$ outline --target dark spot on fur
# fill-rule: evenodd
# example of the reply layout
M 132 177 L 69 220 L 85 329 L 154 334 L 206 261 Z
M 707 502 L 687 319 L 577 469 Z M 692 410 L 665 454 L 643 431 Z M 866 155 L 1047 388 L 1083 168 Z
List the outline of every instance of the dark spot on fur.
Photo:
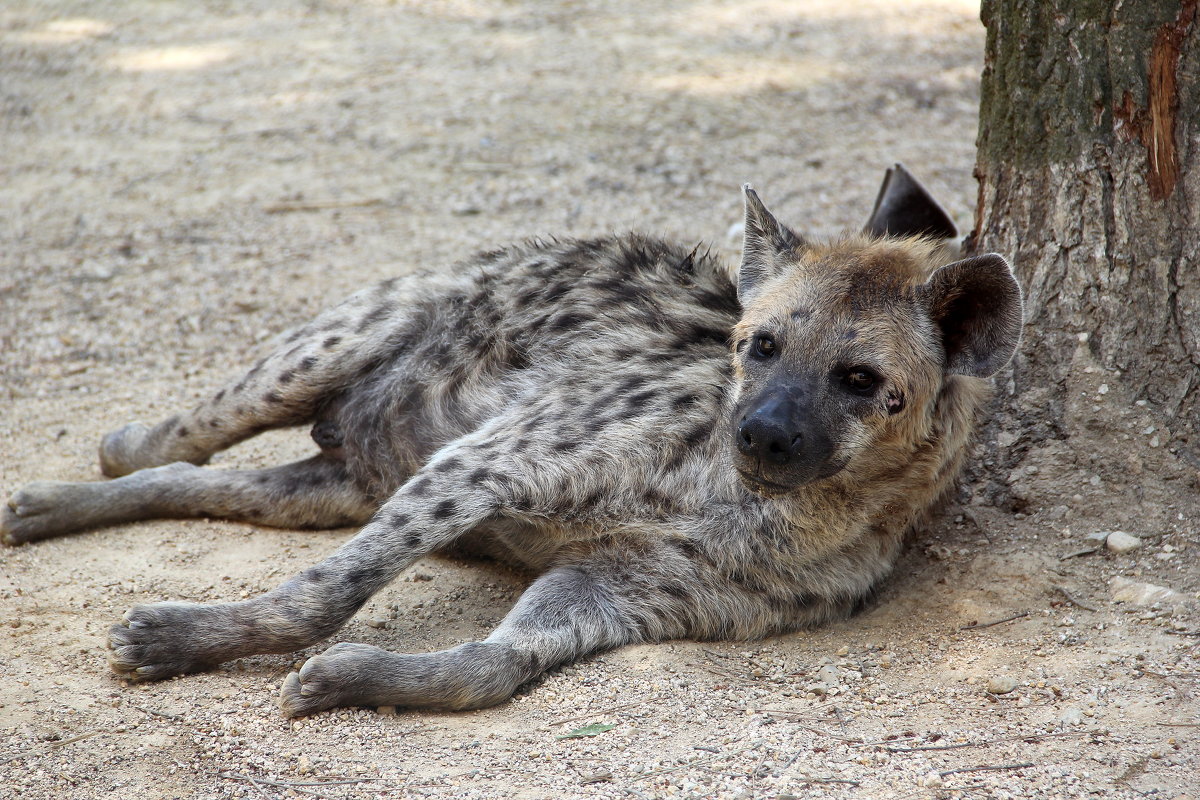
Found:
M 478 484 L 489 478 L 491 474 L 490 470 L 486 468 L 478 468 L 471 473 L 468 477 L 468 481 L 473 484 Z
M 628 407 L 633 408 L 640 408 L 655 397 L 657 392 L 652 389 L 635 394 L 629 396 L 626 401 Z
M 444 473 L 458 468 L 462 466 L 462 461 L 456 457 L 452 457 L 436 464 L 433 468 L 435 472 Z
M 338 336 L 331 336 L 326 338 L 322 344 L 325 349 L 330 349 L 334 347 L 342 341 L 342 337 Z
M 220 424 L 219 420 L 213 419 L 208 421 L 208 426 L 213 429 L 219 428 Z
M 551 325 L 552 329 L 558 331 L 567 331 L 576 330 L 581 327 L 592 321 L 591 317 L 582 314 L 574 313 L 566 313 L 558 316 Z
M 682 441 L 687 448 L 694 448 L 707 440 L 712 434 L 712 426 L 708 424 L 702 424 L 693 428 L 683 435 Z
M 394 528 L 404 528 L 410 523 L 411 518 L 408 514 L 397 512 L 390 517 L 389 522 Z
M 579 505 L 579 510 L 585 512 L 594 510 L 601 503 L 605 496 L 604 490 L 596 490 L 589 494 Z
M 448 518 L 454 515 L 457 511 L 457 503 L 453 500 L 448 499 L 439 503 L 434 509 L 432 513 L 433 517 L 440 520 Z
M 675 361 L 683 360 L 687 358 L 686 352 L 676 347 L 668 347 L 647 353 L 644 357 L 649 364 L 660 365 Z
M 672 403 L 673 410 L 677 412 L 685 408 L 686 406 L 699 404 L 701 398 L 698 394 L 692 393 L 688 393 L 676 397 Z
M 515 303 L 520 307 L 526 307 L 535 301 L 538 297 L 540 293 L 539 289 L 533 288 L 520 291 L 515 297 Z
M 662 592 L 680 599 L 686 599 L 690 596 L 686 587 L 680 583 L 670 582 L 661 585 L 659 588 Z
M 674 506 L 673 499 L 654 489 L 647 489 L 643 494 L 643 501 L 649 507 L 658 511 L 670 511 Z
M 355 330 L 356 333 L 362 333 L 380 322 L 387 316 L 391 309 L 390 305 L 379 305 L 370 312 L 360 321 Z
M 270 404 L 278 404 L 283 402 L 283 398 L 278 392 L 270 391 L 263 395 L 263 401 Z
M 307 356 L 299 362 L 296 368 L 299 371 L 308 371 L 315 367 L 318 362 L 317 358 L 313 356 Z
M 858 335 L 858 330 L 853 327 L 849 328 L 843 333 L 841 338 L 845 341 L 852 341 L 856 339 Z
M 292 381 L 294 377 L 294 373 L 290 371 L 285 371 L 278 376 L 278 383 L 282 385 L 286 385 Z
M 670 539 L 669 543 L 677 549 L 683 554 L 689 558 L 693 558 L 699 555 L 699 549 L 697 545 L 689 539 L 683 538 L 678 539 Z
M 408 548 L 413 549 L 417 548 L 422 543 L 422 538 L 419 532 L 411 532 L 405 538 L 405 544 Z
M 239 393 L 243 391 L 246 386 L 246 381 L 241 379 L 232 389 L 233 393 Z
M 729 330 L 699 325 L 694 325 L 681 336 L 681 342 L 686 342 L 685 346 L 695 344 L 702 344 L 708 342 L 719 344 L 723 347 L 727 346 L 729 335 Z
M 625 407 L 615 412 L 613 416 L 613 421 L 618 420 L 631 421 L 643 415 L 645 410 L 642 406 L 631 403 Z
M 633 391 L 642 387 L 646 384 L 648 379 L 644 376 L 639 375 L 635 375 L 626 378 L 618 384 L 620 391 L 625 392 Z
M 217 392 L 213 399 L 214 403 L 219 401 L 222 400 L 226 393 L 225 389 L 221 389 L 221 390 Z
M 425 475 L 410 485 L 410 490 L 414 496 L 421 497 L 425 496 L 428 492 L 433 481 L 432 476 Z
M 179 437 L 185 437 L 189 435 L 189 431 L 187 427 L 182 427 L 182 426 L 176 430 Z
M 376 567 L 361 567 L 348 571 L 345 575 L 345 581 L 352 587 L 356 589 L 362 589 L 374 584 L 378 578 L 380 570 Z
M 255 483 L 259 485 L 265 485 L 271 482 L 271 477 L 265 474 L 261 474 L 255 477 Z
M 579 442 L 567 440 L 557 442 L 553 445 L 553 449 L 558 452 L 571 452 L 575 450 L 580 446 Z

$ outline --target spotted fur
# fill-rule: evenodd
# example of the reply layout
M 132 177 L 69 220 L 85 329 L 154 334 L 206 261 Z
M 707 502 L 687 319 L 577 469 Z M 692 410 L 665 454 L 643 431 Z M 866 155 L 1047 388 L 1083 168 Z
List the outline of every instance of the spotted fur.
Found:
M 746 254 L 738 274 L 704 251 L 642 236 L 535 242 L 487 253 L 453 269 L 390 280 L 368 289 L 281 338 L 271 353 L 197 407 L 152 427 L 131 425 L 104 437 L 100 458 L 108 483 L 32 484 L 12 496 L 1 523 L 9 544 L 140 518 L 210 516 L 292 527 L 364 526 L 358 535 L 320 563 L 259 598 L 213 605 L 166 603 L 135 607 L 109 633 L 110 663 L 119 676 L 140 680 L 180 675 L 248 654 L 293 651 L 332 635 L 377 591 L 423 556 L 470 540 L 530 569 L 537 577 L 499 627 L 485 639 L 429 654 L 395 654 L 365 645 L 337 645 L 287 678 L 280 703 L 288 716 L 349 704 L 468 709 L 500 702 L 544 670 L 617 645 L 677 638 L 746 639 L 792 631 L 849 613 L 860 606 L 893 565 L 904 535 L 948 487 L 960 468 L 988 376 L 1015 346 L 1013 285 L 1005 264 L 986 263 L 982 289 L 942 270 L 936 251 L 925 239 L 857 236 L 815 246 L 777 224 L 749 191 Z M 830 394 L 839 429 L 821 432 L 837 445 L 838 469 L 778 492 L 741 475 L 733 442 L 740 412 L 754 393 L 804 372 L 822 377 L 846 361 L 868 361 L 885 374 L 886 390 L 864 405 Z M 200 468 L 211 455 L 268 428 L 308 424 L 321 453 L 297 464 L 246 473 Z M 746 340 L 769 327 L 781 344 L 773 378 L 750 360 Z M 954 366 L 953 336 L 971 341 L 990 362 L 973 373 Z M 1008 315 L 985 340 L 971 316 L 994 317 L 961 299 L 993 301 Z

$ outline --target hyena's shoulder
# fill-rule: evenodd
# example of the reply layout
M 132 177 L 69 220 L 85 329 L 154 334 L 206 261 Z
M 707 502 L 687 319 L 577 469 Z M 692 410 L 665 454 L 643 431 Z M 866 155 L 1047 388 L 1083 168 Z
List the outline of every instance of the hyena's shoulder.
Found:
M 589 348 L 616 348 L 629 357 L 632 349 L 651 347 L 663 355 L 700 346 L 725 347 L 741 309 L 726 265 L 702 247 L 686 246 L 638 234 L 583 239 L 537 240 L 482 254 L 467 265 L 473 280 L 464 297 L 448 305 L 460 305 L 464 312 L 463 323 L 479 337 L 512 342 L 517 348 L 559 348 L 587 340 Z

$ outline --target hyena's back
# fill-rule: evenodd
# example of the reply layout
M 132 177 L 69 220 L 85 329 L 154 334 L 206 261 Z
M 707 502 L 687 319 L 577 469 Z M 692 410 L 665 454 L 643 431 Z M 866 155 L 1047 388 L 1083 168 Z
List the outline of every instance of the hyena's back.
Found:
M 336 364 L 339 380 L 313 389 L 317 399 L 302 422 L 314 421 L 317 442 L 346 461 L 360 486 L 378 499 L 388 496 L 438 449 L 515 406 L 535 406 L 550 391 L 576 390 L 579 403 L 620 385 L 623 399 L 647 403 L 651 395 L 676 390 L 672 400 L 698 418 L 718 419 L 729 373 L 728 338 L 740 310 L 735 289 L 723 265 L 711 257 L 658 240 L 633 235 L 577 241 L 535 242 L 487 253 L 442 276 L 426 272 L 384 282 L 361 292 L 288 335 L 255 375 L 256 386 L 230 389 L 265 398 L 296 394 L 287 384 L 322 375 L 322 362 Z M 354 372 L 347 376 L 345 360 L 355 362 Z M 593 439 L 600 430 L 577 432 Z

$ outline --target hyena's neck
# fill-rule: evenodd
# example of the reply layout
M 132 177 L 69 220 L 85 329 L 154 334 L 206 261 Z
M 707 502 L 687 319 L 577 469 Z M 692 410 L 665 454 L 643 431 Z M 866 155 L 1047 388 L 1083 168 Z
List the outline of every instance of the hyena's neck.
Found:
M 987 395 L 988 387 L 984 381 L 965 379 L 948 383 L 939 396 L 928 430 L 916 437 L 898 437 L 894 444 L 882 444 L 859 463 L 852 463 L 835 476 L 802 487 L 791 494 L 768 501 L 787 521 L 802 553 L 809 557 L 847 547 L 848 543 L 863 540 L 900 540 L 928 518 L 953 486 L 971 444 L 970 429 L 979 405 Z

